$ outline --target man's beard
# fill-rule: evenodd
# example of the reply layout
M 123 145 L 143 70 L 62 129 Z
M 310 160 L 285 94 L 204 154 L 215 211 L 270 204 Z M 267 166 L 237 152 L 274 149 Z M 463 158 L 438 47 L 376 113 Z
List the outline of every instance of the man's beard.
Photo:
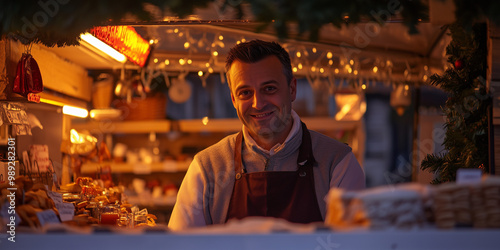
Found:
M 290 112 L 289 113 L 282 117 L 280 116 L 276 116 L 272 117 L 270 123 L 269 121 L 269 126 L 262 128 L 258 131 L 256 131 L 258 135 L 264 138 L 268 139 L 272 139 L 275 135 L 279 134 L 288 128 L 288 124 L 292 123 L 293 119 Z

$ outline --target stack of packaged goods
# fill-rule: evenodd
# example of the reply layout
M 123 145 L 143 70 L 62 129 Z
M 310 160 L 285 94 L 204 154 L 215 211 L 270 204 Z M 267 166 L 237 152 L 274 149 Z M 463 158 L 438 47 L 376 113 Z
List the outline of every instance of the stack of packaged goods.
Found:
M 325 223 L 333 228 L 342 230 L 358 228 L 373 229 L 412 229 L 433 226 L 442 229 L 449 229 L 459 227 L 488 228 L 500 228 L 500 177 L 492 176 L 487 176 L 477 183 L 448 183 L 437 185 L 426 185 L 413 183 L 385 186 L 368 189 L 361 191 L 347 191 L 335 188 L 330 191 L 327 197 L 328 208 Z

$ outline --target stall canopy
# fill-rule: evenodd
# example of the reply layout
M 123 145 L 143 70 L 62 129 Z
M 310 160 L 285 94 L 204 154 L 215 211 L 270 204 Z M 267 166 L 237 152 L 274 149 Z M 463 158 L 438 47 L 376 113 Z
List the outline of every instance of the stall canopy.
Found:
M 317 41 L 310 41 L 305 34 L 298 34 L 295 27 L 291 24 L 289 36 L 285 38 L 278 38 L 275 29 L 270 26 L 257 32 L 260 23 L 242 20 L 217 20 L 193 15 L 190 19 L 179 19 L 150 23 L 120 23 L 134 28 L 142 37 L 151 42 L 151 55 L 144 69 L 160 71 L 179 71 L 199 72 L 212 74 L 224 72 L 224 60 L 229 48 L 242 41 L 254 39 L 273 40 L 282 43 L 292 56 L 292 63 L 296 70 L 296 74 L 306 76 L 331 76 L 347 78 L 363 78 L 367 80 L 425 82 L 432 73 L 441 73 L 446 65 L 444 49 L 450 40 L 445 26 L 423 22 L 416 25 L 417 34 L 409 34 L 407 26 L 397 21 L 381 24 L 371 22 L 343 25 L 339 28 L 330 24 L 321 27 Z M 119 69 L 123 64 L 89 50 L 88 46 L 67 46 L 50 48 L 55 53 L 88 69 Z M 140 68 L 128 61 L 127 68 Z
M 94 26 L 105 25 L 125 25 L 133 28 L 152 45 L 151 55 L 144 68 L 152 71 L 157 70 L 201 72 L 210 74 L 223 72 L 224 57 L 230 47 L 243 40 L 260 39 L 280 41 L 291 54 L 296 74 L 310 76 L 330 76 L 392 81 L 425 82 L 430 74 L 441 72 L 446 65 L 443 59 L 444 49 L 449 39 L 444 25 L 429 21 L 429 7 L 433 1 L 316 1 L 226 1 L 222 0 L 180 1 L 126 1 L 91 1 L 83 3 L 71 1 L 49 1 L 23 7 L 23 1 L 3 1 L 0 33 L 24 42 L 37 41 L 49 46 L 71 44 L 77 42 L 76 36 Z M 49 48 L 57 54 L 88 69 L 115 69 L 124 67 L 122 63 L 109 59 L 87 46 L 65 46 Z M 477 19 L 478 13 L 488 5 L 480 8 L 471 8 L 470 21 Z M 132 68 L 139 66 L 128 61 L 125 67 Z M 456 13 L 468 7 L 460 5 Z

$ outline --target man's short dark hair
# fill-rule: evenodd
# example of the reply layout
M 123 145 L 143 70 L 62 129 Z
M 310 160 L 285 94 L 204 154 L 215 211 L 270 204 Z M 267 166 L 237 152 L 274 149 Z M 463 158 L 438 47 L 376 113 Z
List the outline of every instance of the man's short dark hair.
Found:
M 226 59 L 226 72 L 228 72 L 231 67 L 232 63 L 236 60 L 246 63 L 254 63 L 259 61 L 269 56 L 276 56 L 282 64 L 283 72 L 286 77 L 288 84 L 292 81 L 293 75 L 291 65 L 291 61 L 288 52 L 279 44 L 275 42 L 271 42 L 259 40 L 252 40 L 247 42 L 241 43 L 233 47 L 229 52 Z M 230 82 L 229 75 L 227 75 L 229 85 L 231 84 Z

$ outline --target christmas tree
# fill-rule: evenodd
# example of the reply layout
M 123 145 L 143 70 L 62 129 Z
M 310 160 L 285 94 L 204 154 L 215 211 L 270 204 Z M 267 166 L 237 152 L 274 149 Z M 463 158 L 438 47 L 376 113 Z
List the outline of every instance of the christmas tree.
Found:
M 431 76 L 431 84 L 439 87 L 449 94 L 443 110 L 446 117 L 445 127 L 446 132 L 443 144 L 446 151 L 437 155 L 427 155 L 421 164 L 421 169 L 435 172 L 437 176 L 432 183 L 439 183 L 451 181 L 455 181 L 458 168 L 479 168 L 488 173 L 489 168 L 488 161 L 488 110 L 491 100 L 487 90 L 486 82 L 487 54 L 487 30 L 485 24 L 475 24 L 470 28 L 466 28 L 458 23 L 449 26 L 452 40 L 446 49 L 447 59 L 453 66 L 447 69 L 442 76 L 438 75 Z

